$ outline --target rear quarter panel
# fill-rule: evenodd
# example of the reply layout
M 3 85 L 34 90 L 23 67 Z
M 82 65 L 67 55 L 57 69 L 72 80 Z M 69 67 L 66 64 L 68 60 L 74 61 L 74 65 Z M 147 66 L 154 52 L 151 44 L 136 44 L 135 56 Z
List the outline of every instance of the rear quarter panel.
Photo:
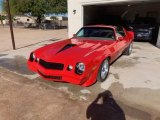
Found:
M 127 34 L 131 41 L 135 40 L 134 39 L 134 32 L 132 31 L 127 31 Z

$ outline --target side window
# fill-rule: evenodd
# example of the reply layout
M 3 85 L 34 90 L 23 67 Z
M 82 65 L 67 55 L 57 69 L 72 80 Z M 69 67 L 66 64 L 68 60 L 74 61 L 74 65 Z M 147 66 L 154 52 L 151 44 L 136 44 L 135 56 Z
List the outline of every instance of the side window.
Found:
M 82 29 L 77 33 L 77 37 L 89 37 L 91 31 L 88 29 Z
M 76 35 L 79 37 L 83 37 L 84 35 L 84 30 L 82 30 Z
M 124 31 L 123 27 L 118 26 L 116 29 L 116 33 L 119 34 L 124 37 L 126 36 Z

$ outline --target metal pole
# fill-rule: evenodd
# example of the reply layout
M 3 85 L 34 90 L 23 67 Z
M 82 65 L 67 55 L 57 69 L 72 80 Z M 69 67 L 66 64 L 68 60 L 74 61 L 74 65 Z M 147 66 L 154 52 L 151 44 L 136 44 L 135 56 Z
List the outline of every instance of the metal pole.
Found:
M 10 7 L 9 0 L 6 0 L 7 4 L 8 13 L 9 21 L 10 29 L 12 42 L 13 50 L 17 49 L 16 48 L 15 45 L 14 35 L 13 31 L 12 20 L 10 11 Z

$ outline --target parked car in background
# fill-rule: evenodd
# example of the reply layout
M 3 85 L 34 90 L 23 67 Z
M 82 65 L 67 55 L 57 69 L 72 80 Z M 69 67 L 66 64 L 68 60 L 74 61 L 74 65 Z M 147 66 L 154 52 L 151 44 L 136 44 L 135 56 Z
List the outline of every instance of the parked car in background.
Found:
M 58 28 L 58 25 L 51 20 L 45 20 L 41 23 L 40 28 L 43 29 L 54 29 Z
M 135 40 L 148 41 L 152 41 L 154 39 L 154 35 L 153 34 L 155 30 L 156 26 L 155 25 L 156 23 L 154 18 L 141 17 L 137 17 L 139 18 L 136 18 L 133 24 L 132 23 L 133 30 L 135 34 Z
M 97 80 L 103 82 L 107 77 L 109 73 L 109 68 L 111 63 L 115 61 L 119 56 L 123 54 L 130 55 L 132 51 L 132 42 L 134 38 L 134 33 L 130 31 L 125 30 L 125 28 L 118 26 L 95 25 L 87 26 L 82 28 L 75 34 L 73 38 L 57 42 L 40 48 L 32 52 L 31 52 L 30 56 L 28 60 L 28 67 L 33 71 L 37 73 L 45 79 L 50 81 L 67 82 L 84 86 L 89 86 L 95 83 Z
M 137 24 L 139 25 L 135 24 L 137 25 L 133 25 L 133 29 L 135 34 L 135 40 L 139 40 L 150 41 L 153 39 L 153 30 L 156 28 L 149 26 L 151 25 L 145 24 Z

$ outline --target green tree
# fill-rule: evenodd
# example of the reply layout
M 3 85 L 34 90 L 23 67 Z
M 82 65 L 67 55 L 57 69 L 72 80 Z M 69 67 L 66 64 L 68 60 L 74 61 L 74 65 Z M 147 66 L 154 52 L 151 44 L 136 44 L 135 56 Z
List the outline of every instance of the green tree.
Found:
M 2 15 L 0 15 L 0 19 L 2 26 L 3 24 L 3 20 L 7 19 L 6 18 L 6 16 Z
M 10 0 L 10 4 L 11 10 L 12 15 L 19 14 L 27 14 L 37 17 L 37 23 L 41 23 L 42 20 L 45 14 L 50 14 L 55 13 L 57 14 L 62 13 L 66 13 L 67 11 L 67 0 Z M 6 9 L 5 4 L 4 2 L 4 7 L 6 11 Z
M 49 18 L 53 20 L 54 21 L 59 19 L 55 16 L 52 16 Z

